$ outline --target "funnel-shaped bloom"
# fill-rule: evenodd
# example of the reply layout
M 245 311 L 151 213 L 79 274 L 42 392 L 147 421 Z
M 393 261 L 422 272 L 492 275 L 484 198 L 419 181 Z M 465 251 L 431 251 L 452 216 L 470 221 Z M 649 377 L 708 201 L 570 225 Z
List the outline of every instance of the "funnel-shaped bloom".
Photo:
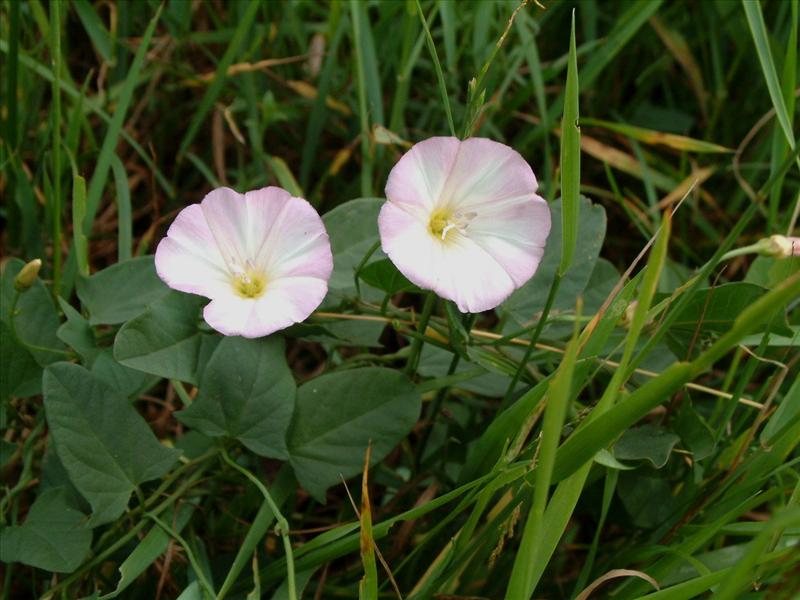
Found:
M 278 187 L 269 187 L 241 194 L 224 187 L 211 191 L 201 203 L 188 206 L 180 212 L 157 248 L 155 262 L 158 274 L 171 288 L 208 297 L 212 301 L 204 308 L 204 318 L 209 325 L 221 333 L 252 338 L 264 336 L 306 319 L 321 302 L 327 292 L 327 282 L 332 271 L 332 256 L 328 237 L 320 216 L 308 202 Z
M 453 137 L 434 137 L 416 144 L 403 156 L 390 173 L 385 191 L 387 200 L 381 210 L 378 223 L 383 250 L 410 281 L 456 303 L 461 312 L 479 312 L 495 308 L 535 273 L 543 254 L 551 223 L 549 207 L 544 199 L 537 195 L 537 181 L 531 168 L 518 152 L 505 145 L 485 138 L 472 138 L 462 141 Z

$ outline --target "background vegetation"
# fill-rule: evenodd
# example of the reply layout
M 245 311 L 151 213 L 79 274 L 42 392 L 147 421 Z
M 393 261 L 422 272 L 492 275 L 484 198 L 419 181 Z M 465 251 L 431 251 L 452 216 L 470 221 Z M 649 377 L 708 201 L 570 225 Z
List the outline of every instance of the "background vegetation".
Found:
M 769 235 L 797 233 L 800 185 L 796 128 L 798 1 L 579 2 L 451 1 L 119 2 L 3 0 L 1 7 L 3 219 L 2 340 L 3 597 L 288 598 L 286 539 L 292 549 L 297 592 L 307 598 L 587 598 L 794 598 L 800 588 L 800 382 L 800 260 L 757 256 L 752 246 Z M 297 405 L 313 412 L 315 384 L 346 409 L 385 400 L 371 417 L 354 417 L 330 464 L 316 470 L 303 463 L 296 431 L 273 453 L 228 427 L 224 453 L 200 416 L 174 417 L 216 381 L 234 388 L 236 343 L 196 329 L 198 302 L 165 294 L 147 259 L 177 212 L 221 184 L 243 191 L 276 184 L 306 198 L 325 216 L 338 266 L 322 313 L 287 333 L 285 385 L 298 387 Z M 422 300 L 376 252 L 376 216 L 388 171 L 411 143 L 452 131 L 503 140 L 530 161 L 555 215 L 552 239 L 539 274 L 498 310 L 467 321 L 441 301 L 423 336 L 415 330 Z M 100 446 L 121 450 L 123 477 L 80 470 L 99 431 Z M 154 347 L 156 334 L 177 324 L 173 314 L 190 314 L 184 347 Z M 24 260 L 43 258 L 41 281 L 17 297 L 13 282 Z M 419 338 L 426 342 L 412 385 L 399 375 Z M 362 489 L 354 478 L 361 470 L 368 439 L 379 457 Z M 272 531 L 275 509 L 249 477 L 266 484 L 289 525 Z M 278 337 L 259 351 L 280 363 L 283 347 Z M 574 8 L 575 54 L 570 57 L 570 27 Z

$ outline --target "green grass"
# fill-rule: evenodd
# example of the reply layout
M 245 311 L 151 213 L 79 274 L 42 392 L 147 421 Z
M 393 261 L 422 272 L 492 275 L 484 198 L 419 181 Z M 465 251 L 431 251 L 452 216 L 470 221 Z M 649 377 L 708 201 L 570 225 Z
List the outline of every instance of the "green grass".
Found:
M 800 585 L 796 554 L 800 536 L 800 261 L 754 255 L 759 240 L 774 234 L 800 235 L 800 149 L 797 144 L 798 0 L 556 2 L 412 0 L 241 2 L 0 0 L 2 282 L 0 316 L 3 488 L 0 501 L 4 598 L 228 598 L 466 598 L 575 598 L 617 568 L 638 573 L 604 580 L 590 597 L 677 599 L 697 598 L 792 599 Z M 340 218 L 326 217 L 337 260 L 352 270 L 322 313 L 286 333 L 286 370 L 299 386 L 330 373 L 404 371 L 422 415 L 380 460 L 365 467 L 363 451 L 323 498 L 309 492 L 292 444 L 266 457 L 222 433 L 210 440 L 175 415 L 203 396 L 203 373 L 216 347 L 195 303 L 165 294 L 147 259 L 177 213 L 223 183 L 240 191 L 276 184 L 308 199 L 321 214 L 358 207 Z M 380 251 L 374 217 L 390 170 L 411 143 L 439 135 L 484 136 L 511 145 L 532 165 L 543 195 L 561 215 L 536 279 L 492 314 L 461 316 L 451 303 L 407 289 Z M 83 365 L 95 391 L 128 398 L 157 448 L 180 447 L 184 456 L 164 473 L 132 482 L 122 515 L 100 523 L 89 522 L 91 488 L 70 465 L 42 378 L 64 360 Z M 380 445 L 384 426 L 407 406 L 381 420 L 377 408 L 328 454 Z M 84 555 L 54 555 L 30 533 L 39 526 L 67 549 L 91 531 Z M 26 260 L 43 259 L 39 281 L 19 295 L 13 281 Z M 357 410 L 368 398 L 341 396 L 342 410 Z M 106 416 L 99 414 L 80 425 L 101 427 Z

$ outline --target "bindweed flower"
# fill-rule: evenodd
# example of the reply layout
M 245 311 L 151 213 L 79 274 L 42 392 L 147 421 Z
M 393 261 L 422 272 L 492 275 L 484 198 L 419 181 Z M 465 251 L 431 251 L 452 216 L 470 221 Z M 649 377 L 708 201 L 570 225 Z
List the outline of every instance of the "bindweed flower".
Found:
M 551 224 L 550 211 L 546 201 L 536 194 L 538 183 L 531 168 L 518 152 L 505 145 L 485 138 L 472 138 L 462 141 L 454 137 L 434 137 L 416 144 L 403 156 L 391 171 L 385 190 L 387 201 L 382 207 L 378 222 L 383 250 L 406 277 L 421 288 L 432 290 L 441 297 L 454 301 L 462 312 L 480 312 L 494 308 L 533 276 L 541 260 Z
M 204 318 L 211 327 L 224 334 L 252 338 L 264 336 L 306 319 L 322 301 L 327 292 L 327 282 L 332 271 L 332 256 L 328 236 L 319 214 L 307 201 L 277 187 L 269 187 L 241 194 L 224 187 L 211 191 L 201 203 L 188 206 L 180 212 L 157 248 L 155 262 L 158 275 L 173 289 L 208 297 L 212 301 L 204 308 Z
M 763 241 L 765 248 L 762 252 L 764 255 L 776 258 L 787 258 L 795 256 L 800 256 L 800 237 L 789 237 L 781 235 L 773 235 Z

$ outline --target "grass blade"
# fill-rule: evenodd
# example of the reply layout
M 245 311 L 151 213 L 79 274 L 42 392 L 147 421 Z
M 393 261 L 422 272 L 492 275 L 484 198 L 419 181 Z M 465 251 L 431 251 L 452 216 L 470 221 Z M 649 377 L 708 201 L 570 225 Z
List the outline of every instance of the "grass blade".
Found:
M 651 145 L 663 145 L 678 150 L 696 153 L 733 153 L 732 149 L 717 144 L 680 135 L 658 131 L 624 123 L 617 123 L 600 119 L 586 118 L 581 120 L 582 125 L 600 127 L 632 138 Z
M 111 158 L 111 168 L 114 176 L 116 192 L 118 231 L 118 261 L 122 261 L 131 257 L 133 242 L 132 212 L 128 179 L 124 166 L 118 156 L 114 153 Z
M 583 428 L 579 428 L 577 433 L 570 437 L 557 451 L 550 481 L 560 482 L 541 520 L 543 524 L 537 535 L 538 550 L 534 560 L 528 566 L 528 577 L 532 583 L 530 595 L 541 577 L 564 532 L 582 492 L 591 467 L 591 459 L 605 444 L 599 445 L 594 452 L 582 454 L 580 464 L 578 460 L 571 464 L 572 469 L 567 472 L 560 466 L 564 461 L 564 448 Z M 641 284 L 637 309 L 627 336 L 623 356 L 603 396 L 584 422 L 584 427 L 599 415 L 608 411 L 615 401 L 619 389 L 624 381 L 625 366 L 632 356 L 647 316 L 647 311 L 655 292 L 666 257 L 671 222 L 668 215 L 664 220 L 660 234 L 650 255 Z M 584 330 L 581 340 L 584 344 L 595 328 L 590 322 L 589 328 Z
M 374 543 L 372 531 L 372 521 L 368 485 L 368 475 L 370 460 L 371 446 L 367 446 L 361 486 L 362 497 L 361 501 L 360 524 L 360 551 L 365 573 L 360 583 L 359 590 L 359 599 L 364 600 L 377 600 L 378 594 L 377 570 Z
M 74 0 L 72 4 L 79 18 L 95 49 L 100 55 L 104 62 L 112 67 L 116 62 L 113 55 L 111 39 L 108 31 L 104 26 L 100 18 L 92 5 L 86 0 Z
M 156 180 L 169 197 L 174 197 L 175 193 L 174 189 L 167 180 L 162 171 L 140 144 L 129 134 L 122 129 L 119 134 L 122 138 L 139 156 L 146 165 L 154 172 Z M 43 64 L 24 54 L 19 56 L 19 64 L 23 65 L 40 77 L 49 82 L 53 82 L 55 77 L 52 71 Z M 105 112 L 94 99 L 85 99 L 84 103 L 88 110 L 96 114 L 111 127 L 114 117 Z M 62 92 L 73 99 L 80 99 L 83 93 L 68 81 L 62 80 L 58 83 Z M 6 40 L 0 38 L 0 52 L 10 53 L 11 49 Z
M 199 105 L 181 142 L 177 156 L 180 161 L 193 141 L 213 104 L 221 92 L 226 81 L 229 68 L 238 54 L 241 46 L 245 39 L 247 33 L 254 22 L 256 13 L 261 3 L 254 0 L 250 0 L 244 12 L 238 19 L 238 23 L 230 42 L 217 67 L 213 81 L 205 93 Z M 237 6 L 233 4 L 229 7 L 234 10 Z
M 448 92 L 441 65 L 431 33 L 419 0 L 415 0 L 419 17 L 425 33 L 427 45 L 433 61 L 444 108 L 446 113 L 449 129 L 452 136 L 456 138 L 456 132 L 450 104 Z
M 718 359 L 733 348 L 747 335 L 753 332 L 763 321 L 765 315 L 772 314 L 792 299 L 800 296 L 800 274 L 796 274 L 763 296 L 742 312 L 729 331 L 710 348 L 691 363 L 674 363 L 658 377 L 651 380 L 615 406 L 589 422 L 564 442 L 558 452 L 553 476 L 555 480 L 568 477 L 594 456 L 596 452 L 611 442 L 621 433 L 667 399 L 684 384 L 706 370 Z M 600 404 L 586 421 L 600 408 Z
M 61 191 L 61 103 L 60 77 L 62 70 L 61 41 L 61 3 L 53 2 L 50 6 L 51 32 L 52 36 L 51 47 L 54 78 L 52 85 L 52 183 L 53 187 L 52 196 L 49 200 L 48 207 L 53 228 L 52 236 L 53 266 L 53 292 L 56 297 L 60 294 L 62 262 L 61 239 L 62 200 Z
M 350 4 L 353 32 L 353 39 L 355 48 L 360 128 L 361 126 L 360 138 L 362 158 L 362 166 L 360 176 L 362 197 L 372 197 L 372 159 L 370 150 L 369 119 L 367 104 L 367 94 L 365 76 L 365 52 L 362 37 L 361 26 L 366 19 L 362 19 L 360 13 L 364 7 L 362 3 L 357 0 L 351 0 Z
M 240 547 L 225 579 L 218 593 L 216 600 L 222 600 L 230 590 L 256 550 L 258 545 L 275 519 L 275 515 L 269 502 L 265 498 Z M 279 471 L 272 484 L 272 496 L 278 506 L 282 505 L 289 496 L 296 484 L 290 468 L 284 466 Z
M 82 227 L 85 218 L 86 204 L 86 183 L 83 177 L 75 173 L 73 177 L 72 206 L 73 242 L 78 270 L 79 274 L 84 277 L 88 277 L 90 273 L 89 268 L 88 245 L 88 241 Z
M 787 507 L 770 520 L 768 524 L 762 530 L 748 545 L 747 551 L 732 569 L 731 572 L 714 595 L 717 600 L 734 600 L 741 597 L 741 593 L 751 584 L 754 571 L 759 560 L 767 551 L 769 546 L 773 541 L 773 534 L 786 528 L 800 524 L 800 507 Z
M 86 235 L 90 235 L 94 219 L 100 204 L 103 191 L 107 181 L 112 160 L 111 157 L 115 152 L 127 111 L 132 99 L 134 90 L 139 79 L 138 75 L 144 62 L 149 45 L 164 6 L 160 5 L 145 31 L 132 63 L 126 80 L 118 98 L 118 102 L 102 145 L 95 169 L 89 183 L 86 215 L 84 223 L 84 231 Z
M 561 190 L 563 207 L 562 230 L 562 250 L 559 274 L 563 276 L 571 265 L 577 241 L 579 214 L 580 164 L 580 132 L 578 124 L 579 114 L 579 92 L 575 37 L 575 13 L 573 9 L 564 108 L 562 121 L 561 154 Z
M 542 553 L 540 546 L 544 516 L 557 448 L 559 443 L 564 422 L 572 397 L 574 371 L 579 347 L 577 320 L 575 330 L 558 370 L 549 387 L 538 451 L 538 460 L 536 464 L 532 506 L 526 521 L 519 549 L 516 555 L 506 595 L 506 599 L 530 598 L 539 579 L 535 575 L 536 571 L 542 570 L 550 557 L 550 553 Z M 578 311 L 579 316 L 581 311 L 579 306 Z
M 768 37 L 760 5 L 757 0 L 742 0 L 744 10 L 754 41 L 762 72 L 765 78 L 770 97 L 776 112 L 776 117 L 784 133 L 786 139 L 791 149 L 795 149 L 795 139 L 790 118 L 784 101 L 780 83 L 770 50 Z

